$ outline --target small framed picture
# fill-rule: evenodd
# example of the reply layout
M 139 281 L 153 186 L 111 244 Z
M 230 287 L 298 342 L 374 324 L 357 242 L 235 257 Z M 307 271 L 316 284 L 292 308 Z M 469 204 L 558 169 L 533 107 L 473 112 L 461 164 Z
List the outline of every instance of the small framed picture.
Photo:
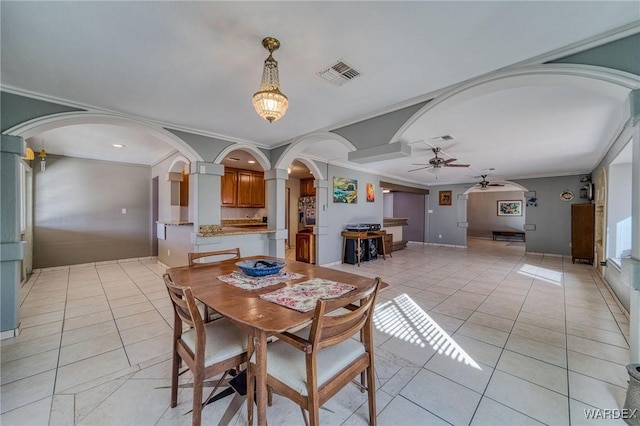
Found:
M 504 201 L 497 201 L 497 216 L 522 216 L 522 200 L 506 200 Z
M 452 204 L 452 193 L 451 189 L 446 191 L 439 191 L 439 205 L 444 206 L 451 206 Z

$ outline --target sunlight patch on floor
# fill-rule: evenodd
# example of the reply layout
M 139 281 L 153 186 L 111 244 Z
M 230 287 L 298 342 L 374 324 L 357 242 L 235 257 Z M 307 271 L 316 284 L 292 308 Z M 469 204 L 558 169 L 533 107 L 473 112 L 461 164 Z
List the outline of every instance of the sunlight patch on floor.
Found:
M 545 268 L 526 264 L 519 269 L 518 273 L 525 276 L 533 278 L 558 286 L 562 286 L 562 278 L 563 274 L 560 272 Z
M 406 294 L 402 294 L 389 301 L 376 306 L 374 317 L 374 324 L 377 330 L 394 337 L 424 348 L 430 346 L 440 354 L 480 370 L 481 368 L 448 333 L 444 330 L 410 297 Z

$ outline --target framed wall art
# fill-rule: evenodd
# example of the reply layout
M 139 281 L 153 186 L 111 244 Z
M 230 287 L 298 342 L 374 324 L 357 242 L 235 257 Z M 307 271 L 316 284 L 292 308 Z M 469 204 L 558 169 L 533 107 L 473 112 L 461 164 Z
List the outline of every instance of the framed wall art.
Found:
M 342 203 L 353 204 L 357 203 L 357 180 L 348 178 L 334 177 L 333 180 L 333 203 Z
M 366 185 L 366 201 L 369 202 L 375 202 L 375 188 L 374 184 L 368 183 Z
M 497 216 L 522 216 L 522 200 L 506 200 L 504 201 L 497 201 Z
M 451 190 L 448 190 L 444 191 L 439 191 L 439 205 L 444 206 L 451 206 L 452 204 L 452 192 Z

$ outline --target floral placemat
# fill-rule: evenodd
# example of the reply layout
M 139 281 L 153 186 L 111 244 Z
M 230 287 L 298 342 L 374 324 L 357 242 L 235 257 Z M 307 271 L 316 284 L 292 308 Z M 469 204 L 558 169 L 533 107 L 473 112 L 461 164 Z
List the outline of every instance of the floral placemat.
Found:
M 259 297 L 265 300 L 302 312 L 307 312 L 314 309 L 318 300 L 336 298 L 349 292 L 357 288 L 356 286 L 337 282 L 319 278 L 314 279 L 279 289 L 268 293 L 262 294 Z
M 261 277 L 253 277 L 238 271 L 235 271 L 229 274 L 220 276 L 217 278 L 224 282 L 241 288 L 247 290 L 255 290 L 260 288 L 274 285 L 288 281 L 295 280 L 303 277 L 305 275 L 286 271 L 281 271 L 277 273 Z

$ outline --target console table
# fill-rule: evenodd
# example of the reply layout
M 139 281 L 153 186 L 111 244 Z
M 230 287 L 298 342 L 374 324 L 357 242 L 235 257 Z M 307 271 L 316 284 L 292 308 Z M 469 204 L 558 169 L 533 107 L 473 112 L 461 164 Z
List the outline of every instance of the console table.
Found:
M 361 249 L 360 242 L 364 239 L 379 239 L 379 251 L 380 251 L 384 260 L 386 260 L 386 248 L 384 239 L 387 231 L 381 230 L 379 231 L 342 231 L 341 235 L 343 236 L 342 264 L 344 261 L 346 254 L 347 239 L 355 240 L 356 260 L 358 267 L 360 266 Z

